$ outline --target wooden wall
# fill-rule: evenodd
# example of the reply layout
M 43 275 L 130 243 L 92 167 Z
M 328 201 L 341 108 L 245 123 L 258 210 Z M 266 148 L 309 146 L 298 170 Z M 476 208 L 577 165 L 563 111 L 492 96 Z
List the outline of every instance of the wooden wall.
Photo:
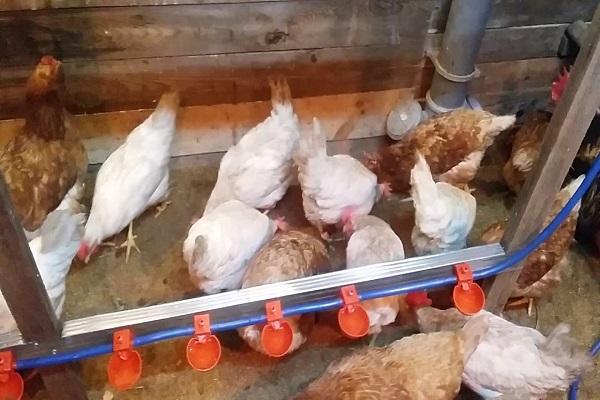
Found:
M 0 119 L 19 118 L 23 113 L 23 83 L 41 55 L 51 54 L 64 61 L 68 91 L 68 109 L 76 114 L 95 113 L 151 108 L 161 93 L 170 88 L 181 89 L 184 106 L 243 103 L 268 99 L 267 76 L 281 72 L 288 77 L 295 98 L 374 92 L 382 92 L 385 99 L 390 90 L 410 91 L 421 97 L 429 85 L 433 71 L 430 63 L 423 58 L 425 49 L 439 46 L 451 0 L 69 0 L 5 0 L 0 3 Z M 555 57 L 559 41 L 568 23 L 577 19 L 590 20 L 598 0 L 496 0 L 478 60 L 482 76 L 472 83 L 472 90 L 484 104 L 495 110 L 514 110 L 534 100 L 545 99 L 560 63 Z

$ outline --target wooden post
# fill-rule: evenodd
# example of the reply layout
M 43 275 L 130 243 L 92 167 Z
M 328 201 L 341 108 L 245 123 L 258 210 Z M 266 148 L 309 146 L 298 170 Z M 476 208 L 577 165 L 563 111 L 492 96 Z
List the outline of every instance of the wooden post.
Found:
M 558 105 L 545 134 L 539 158 L 535 165 L 522 190 L 510 218 L 502 243 L 508 253 L 512 252 L 526 244 L 530 239 L 538 233 L 547 215 L 586 133 L 592 119 L 600 103 L 600 5 L 596 11 L 570 76 L 570 82 Z M 487 309 L 493 312 L 500 312 L 505 305 L 523 266 L 518 266 L 494 278 L 487 295 Z
M 55 343 L 61 339 L 61 325 L 56 317 L 38 270 L 30 251 L 22 227 L 15 214 L 7 187 L 2 173 L 0 173 L 0 228 L 0 289 L 23 337 L 28 341 Z M 74 373 L 71 366 L 60 366 L 41 371 L 47 389 L 54 400 L 61 400 L 67 398 L 77 400 L 88 399 L 82 383 L 78 379 L 74 379 Z

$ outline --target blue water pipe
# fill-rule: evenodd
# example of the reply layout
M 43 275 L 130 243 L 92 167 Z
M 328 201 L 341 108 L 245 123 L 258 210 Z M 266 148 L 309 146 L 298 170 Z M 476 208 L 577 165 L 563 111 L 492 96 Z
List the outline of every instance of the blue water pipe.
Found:
M 570 387 L 569 389 L 568 396 L 568 400 L 577 400 L 578 393 L 579 387 L 581 380 L 580 376 L 573 383 Z M 590 351 L 591 355 L 593 358 L 597 357 L 597 356 L 600 351 L 600 340 L 597 340 L 592 346 Z
M 478 280 L 494 276 L 519 263 L 552 235 L 564 221 L 592 184 L 600 171 L 600 155 L 595 160 L 582 183 L 560 212 L 554 218 L 549 224 L 524 247 L 510 254 L 501 262 L 493 266 L 474 272 L 474 279 Z M 21 370 L 48 367 L 112 353 L 112 344 L 102 344 L 68 352 L 27 359 L 20 359 L 16 361 L 16 369 Z M 391 288 L 362 291 L 359 295 L 361 300 L 366 300 L 418 291 L 429 290 L 456 284 L 457 280 L 454 275 L 443 278 L 428 279 L 412 282 L 407 282 Z M 134 346 L 137 347 L 172 339 L 192 336 L 194 332 L 193 326 L 188 326 L 161 330 L 147 334 L 138 336 L 134 340 Z M 283 308 L 283 316 L 290 316 L 337 309 L 342 306 L 342 299 L 324 299 Z M 266 315 L 255 315 L 234 320 L 212 324 L 211 329 L 215 332 L 220 332 L 266 322 Z M 571 390 L 575 400 L 579 381 L 575 381 Z M 594 347 L 598 353 L 598 342 Z

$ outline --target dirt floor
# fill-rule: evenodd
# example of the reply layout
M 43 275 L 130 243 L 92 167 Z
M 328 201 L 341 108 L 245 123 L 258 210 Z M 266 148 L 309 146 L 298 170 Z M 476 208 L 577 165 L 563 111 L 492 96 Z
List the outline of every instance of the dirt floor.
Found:
M 192 370 L 185 361 L 185 340 L 167 342 L 140 349 L 144 359 L 143 376 L 136 389 L 121 393 L 111 391 L 106 379 L 106 356 L 82 363 L 83 374 L 91 400 L 136 400 L 140 399 L 183 400 L 199 400 L 286 399 L 300 390 L 323 372 L 327 365 L 360 347 L 368 345 L 368 340 L 351 341 L 341 336 L 330 315 L 321 317 L 307 343 L 290 357 L 275 361 L 252 351 L 233 332 L 222 336 L 223 355 L 218 367 L 208 373 L 199 373 Z M 218 156 L 180 158 L 173 161 L 170 205 L 158 218 L 151 209 L 135 221 L 134 228 L 141 254 L 134 253 L 126 266 L 124 251 L 105 248 L 88 265 L 74 264 L 67 282 L 66 315 L 68 319 L 182 299 L 197 295 L 197 291 L 191 283 L 181 253 L 182 243 L 193 216 L 201 212 L 216 178 Z M 588 346 L 600 333 L 600 267 L 597 260 L 587 255 L 574 243 L 571 254 L 571 268 L 566 274 L 563 285 L 549 297 L 539 302 L 536 312 L 529 318 L 524 311 L 511 312 L 508 317 L 547 333 L 559 322 L 571 323 L 573 335 L 582 343 Z M 491 155 L 478 176 L 475 194 L 479 203 L 476 226 L 471 235 L 471 243 L 476 244 L 481 231 L 489 224 L 505 216 L 514 199 L 499 180 L 498 157 Z M 393 199 L 376 206 L 375 213 L 391 223 L 409 248 L 412 225 L 412 204 Z M 295 227 L 306 224 L 302 217 L 299 189 L 295 186 L 277 209 Z M 597 363 L 595 370 L 585 377 L 579 399 L 595 399 L 600 391 L 600 371 Z M 376 345 L 383 345 L 414 331 L 414 327 L 398 325 L 386 328 L 378 338 Z M 373 145 L 356 141 L 350 150 Z M 343 249 L 333 249 L 340 266 Z M 46 399 L 45 393 L 41 391 L 33 395 L 36 400 Z M 121 244 L 125 236 L 123 232 L 114 241 Z M 565 395 L 558 395 L 552 399 L 562 399 Z

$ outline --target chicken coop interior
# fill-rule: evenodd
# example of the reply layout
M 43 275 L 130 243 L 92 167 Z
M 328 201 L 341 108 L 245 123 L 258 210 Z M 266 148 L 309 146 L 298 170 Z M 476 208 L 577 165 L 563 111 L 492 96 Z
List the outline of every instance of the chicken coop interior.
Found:
M 4 0 L 0 8 L 0 400 L 59 400 L 430 399 L 599 399 L 600 277 L 600 166 L 600 1 L 588 0 Z

